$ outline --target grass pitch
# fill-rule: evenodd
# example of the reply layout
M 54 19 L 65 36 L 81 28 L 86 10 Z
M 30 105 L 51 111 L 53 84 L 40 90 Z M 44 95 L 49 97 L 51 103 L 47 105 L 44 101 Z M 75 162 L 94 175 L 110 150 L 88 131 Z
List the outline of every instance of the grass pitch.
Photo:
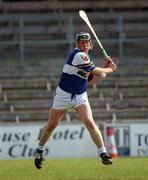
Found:
M 146 158 L 122 158 L 114 159 L 114 162 L 112 166 L 106 166 L 102 165 L 101 160 L 95 159 L 96 158 L 88 159 L 53 159 L 49 159 L 44 162 L 44 166 L 41 170 L 37 170 L 34 166 L 33 160 L 1 160 L 0 163 L 0 179 L 3 180 L 148 180 L 148 158 L 144 157 Z

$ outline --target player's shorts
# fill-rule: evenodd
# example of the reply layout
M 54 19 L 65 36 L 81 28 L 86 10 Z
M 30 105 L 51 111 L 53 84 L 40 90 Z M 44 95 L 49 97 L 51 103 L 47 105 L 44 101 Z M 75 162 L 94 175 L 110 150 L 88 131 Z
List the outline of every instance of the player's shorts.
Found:
M 79 95 L 80 94 L 73 95 L 70 93 L 66 92 L 59 87 L 57 87 L 56 92 L 56 94 L 53 101 L 52 108 L 59 110 L 68 110 L 73 109 L 85 103 L 88 103 L 88 99 L 87 92 L 85 92 Z

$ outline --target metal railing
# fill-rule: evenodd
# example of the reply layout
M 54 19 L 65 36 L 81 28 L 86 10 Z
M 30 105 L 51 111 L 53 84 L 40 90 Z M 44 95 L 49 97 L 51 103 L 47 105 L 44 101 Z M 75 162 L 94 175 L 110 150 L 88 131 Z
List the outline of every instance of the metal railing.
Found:
M 52 48 L 52 45 L 57 45 L 61 44 L 64 45 L 68 45 L 68 50 L 71 51 L 74 45 L 75 41 L 74 39 L 75 33 L 83 29 L 89 31 L 88 28 L 78 17 L 65 15 L 61 16 L 61 15 L 56 16 L 54 15 L 45 15 L 37 16 L 39 15 L 27 16 L 19 16 L 0 15 L 0 46 L 1 52 L 4 47 L 10 47 L 15 46 L 19 47 L 19 59 L 23 62 L 25 58 L 26 47 L 29 45 L 33 47 L 37 45 L 42 46 L 50 45 Z M 101 38 L 102 43 L 109 44 L 116 44 L 117 48 L 117 55 L 122 59 L 124 55 L 125 46 L 123 45 L 126 43 L 130 44 L 131 42 L 136 44 L 141 42 L 142 44 L 148 41 L 148 33 L 146 37 L 137 36 L 131 38 L 126 36 L 125 29 L 124 24 L 125 26 L 124 17 L 120 16 L 117 16 L 105 18 L 106 22 L 99 18 L 99 16 L 95 15 L 96 20 L 95 24 L 92 22 L 96 31 L 98 35 L 102 33 L 111 34 L 111 35 L 103 38 L 103 34 Z M 46 36 L 43 38 L 37 38 L 41 36 Z M 25 37 L 28 35 L 30 39 Z M 35 35 L 35 39 L 31 38 Z M 107 26 L 111 29 L 106 29 Z M 146 25 L 146 26 L 148 30 L 148 25 Z M 91 17 L 94 16 L 92 13 Z M 60 34 L 62 37 L 61 39 Z M 134 32 L 134 27 L 133 30 Z M 59 33 L 59 38 L 58 36 Z

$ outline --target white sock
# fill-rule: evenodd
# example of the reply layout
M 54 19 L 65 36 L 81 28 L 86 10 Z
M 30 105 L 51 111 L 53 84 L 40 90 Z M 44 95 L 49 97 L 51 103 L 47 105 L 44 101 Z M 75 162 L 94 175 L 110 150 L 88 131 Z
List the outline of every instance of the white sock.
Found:
M 46 146 L 38 144 L 38 149 L 44 151 L 45 147 Z
M 105 147 L 104 146 L 100 148 L 98 148 L 99 154 L 106 153 L 107 152 Z

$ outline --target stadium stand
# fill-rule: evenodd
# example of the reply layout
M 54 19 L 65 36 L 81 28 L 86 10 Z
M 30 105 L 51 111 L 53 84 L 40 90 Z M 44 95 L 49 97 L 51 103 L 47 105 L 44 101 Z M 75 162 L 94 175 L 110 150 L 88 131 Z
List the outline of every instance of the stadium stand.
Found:
M 87 10 L 90 18 L 97 32 L 99 32 L 103 38 L 103 44 L 114 54 L 118 55 L 117 49 L 119 44 L 124 40 L 125 51 L 122 54 L 128 54 L 133 57 L 124 57 L 118 63 L 119 67 L 117 72 L 112 76 L 100 81 L 93 87 L 89 87 L 88 93 L 95 120 L 99 122 L 113 122 L 117 121 L 122 122 L 148 120 L 148 69 L 147 52 L 148 24 L 148 15 L 147 11 L 148 7 L 148 0 L 138 0 L 134 1 L 130 0 L 120 1 L 115 0 L 111 1 L 107 0 L 92 1 L 88 0 L 82 1 L 55 0 L 45 1 L 3 1 L 0 4 L 0 51 L 9 54 L 13 50 L 15 51 L 23 45 L 19 42 L 25 41 L 25 53 L 30 52 L 37 56 L 43 57 L 48 51 L 49 63 L 40 65 L 26 65 L 22 66 L 13 64 L 12 66 L 1 62 L 0 79 L 0 123 L 14 123 L 37 122 L 46 121 L 48 116 L 48 110 L 52 101 L 56 86 L 57 86 L 65 55 L 69 46 L 73 45 L 72 39 L 74 34 L 82 29 L 88 30 L 77 15 L 77 11 L 82 8 Z M 68 112 L 72 121 L 77 121 L 77 115 L 73 112 Z M 122 30 L 119 28 L 121 24 L 124 25 Z M 98 50 L 96 47 L 95 54 L 98 54 Z M 74 24 L 72 31 L 70 24 Z M 138 42 L 142 42 L 141 44 L 137 46 Z M 66 120 L 65 116 L 62 120 Z M 53 59 L 58 56 L 58 59 Z
M 1 122 L 9 123 L 24 122 L 37 122 L 46 121 L 48 116 L 48 110 L 52 102 L 52 98 L 54 94 L 55 88 L 58 83 L 59 73 L 62 68 L 62 63 L 57 66 L 55 62 L 50 62 L 49 66 L 38 67 L 32 66 L 26 66 L 22 69 L 15 66 L 10 69 L 6 67 L 0 71 L 0 82 L 1 86 L 0 101 L 0 118 Z M 143 65 L 137 66 L 131 71 L 132 66 L 123 66 L 112 76 L 104 80 L 98 81 L 95 87 L 89 87 L 88 93 L 94 116 L 95 120 L 99 122 L 110 122 L 114 120 L 121 121 L 126 121 L 133 119 L 134 121 L 139 120 L 148 119 L 148 72 L 146 67 L 144 72 L 139 69 L 145 66 L 145 64 Z M 75 120 L 78 118 L 74 112 L 69 112 L 71 120 Z M 59 69 L 57 74 L 55 69 Z M 64 117 L 63 120 L 67 120 Z M 124 72 L 124 75 L 121 74 Z
M 82 8 L 84 9 L 91 10 L 96 10 L 94 9 L 101 10 L 119 10 L 130 9 L 132 10 L 146 8 L 148 7 L 148 2 L 145 0 L 135 0 L 137 1 L 130 0 L 126 0 L 122 1 L 114 0 L 113 1 L 105 0 L 100 1 L 94 0 L 93 1 L 87 0 L 80 1 L 78 0 L 74 1 L 62 0 L 49 0 L 43 1 L 39 0 L 41 1 L 16 1 L 12 3 L 12 1 L 3 1 L 3 5 L 4 11 L 11 12 L 22 11 L 20 12 L 27 11 L 39 11 L 54 10 L 58 10 L 69 11 L 78 10 Z
M 25 47 L 25 49 L 22 49 L 23 53 L 27 53 L 33 52 L 33 54 L 37 53 L 37 57 L 40 54 L 36 52 L 39 52 L 43 54 L 47 53 L 54 56 L 56 55 L 56 47 L 63 50 L 58 54 L 62 55 L 67 53 L 67 51 L 63 49 L 72 48 L 73 44 L 73 37 L 75 33 L 82 29 L 88 29 L 81 20 L 78 16 L 78 10 L 82 8 L 88 11 L 91 21 L 94 26 L 96 31 L 100 33 L 100 37 L 103 37 L 103 43 L 105 43 L 105 46 L 113 52 L 122 54 L 124 52 L 116 52 L 117 46 L 123 46 L 128 50 L 129 49 L 127 43 L 132 47 L 130 53 L 133 54 L 134 52 L 141 53 L 137 49 L 142 49 L 146 44 L 145 42 L 147 37 L 148 27 L 147 21 L 148 19 L 148 15 L 147 11 L 148 7 L 148 2 L 145 0 L 141 0 L 131 1 L 133 0 L 119 1 L 115 0 L 111 1 L 104 0 L 98 1 L 95 0 L 91 1 L 87 0 L 83 1 L 52 0 L 51 0 L 49 1 L 3 1 L 0 4 L 0 13 L 1 11 L 0 22 L 1 27 L 0 30 L 0 40 L 1 38 L 0 49 L 1 51 L 5 51 L 8 49 L 20 49 Z M 135 41 L 139 42 L 143 41 L 139 46 Z M 142 52 L 143 55 L 146 52 Z M 23 41 L 25 45 L 22 43 Z

